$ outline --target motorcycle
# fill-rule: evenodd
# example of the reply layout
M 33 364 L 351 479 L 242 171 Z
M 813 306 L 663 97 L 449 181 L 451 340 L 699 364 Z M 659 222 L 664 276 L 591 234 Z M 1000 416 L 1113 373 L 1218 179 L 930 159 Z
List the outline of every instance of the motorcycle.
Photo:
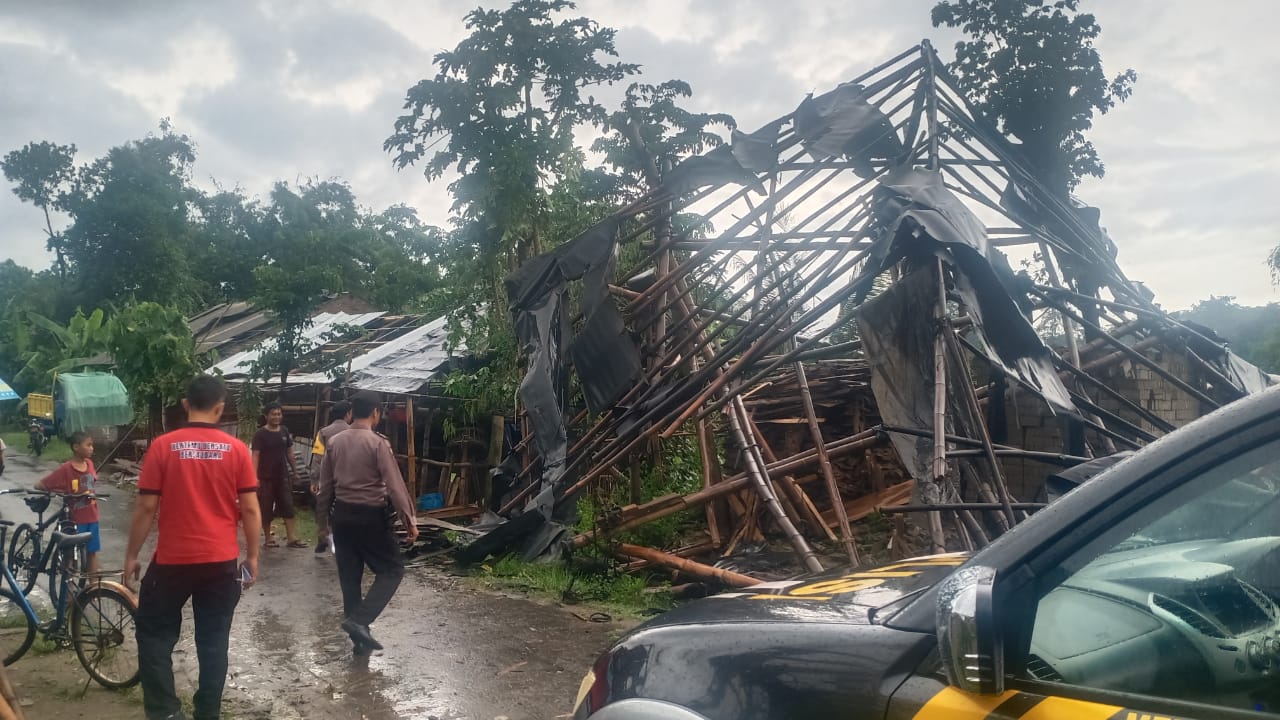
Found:
M 29 438 L 28 447 L 37 458 L 41 455 L 48 441 L 43 424 L 38 420 L 33 420 L 28 427 Z

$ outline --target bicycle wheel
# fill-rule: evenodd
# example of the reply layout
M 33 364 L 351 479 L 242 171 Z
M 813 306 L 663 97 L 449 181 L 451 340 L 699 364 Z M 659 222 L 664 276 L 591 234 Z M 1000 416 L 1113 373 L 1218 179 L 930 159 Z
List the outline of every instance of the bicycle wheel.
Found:
M 24 594 L 29 594 L 39 576 L 38 560 L 40 553 L 40 537 L 32 525 L 24 523 L 16 528 L 10 542 L 8 554 L 8 565 L 18 581 Z
M 139 681 L 139 668 L 135 629 L 135 617 L 136 607 L 132 599 L 113 588 L 97 586 L 86 590 L 77 597 L 71 620 L 71 636 L 78 658 L 90 676 L 102 686 L 112 689 L 128 688 Z
M 3 665 L 7 666 L 13 664 L 25 654 L 35 640 L 37 628 L 34 619 L 25 612 L 19 599 L 9 589 L 0 589 L 0 655 L 3 659 Z

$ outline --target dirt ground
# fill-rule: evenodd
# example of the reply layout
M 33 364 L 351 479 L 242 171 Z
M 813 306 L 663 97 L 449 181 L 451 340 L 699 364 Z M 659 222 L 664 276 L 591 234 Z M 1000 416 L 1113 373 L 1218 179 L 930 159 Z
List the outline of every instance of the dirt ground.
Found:
M 438 569 L 410 569 L 394 601 L 372 629 L 387 648 L 366 659 L 353 659 L 349 641 L 339 627 L 341 601 L 332 557 L 298 549 L 264 549 L 259 584 L 244 594 L 232 632 L 229 680 L 224 697 L 224 718 L 327 720 L 421 718 L 429 720 L 566 718 L 582 677 L 594 659 L 628 624 L 586 622 L 565 608 L 476 589 L 473 584 Z M 29 718 L 121 720 L 143 717 L 140 691 L 111 692 L 90 682 L 71 650 L 27 655 L 9 669 Z M 121 567 L 132 494 L 121 491 L 102 504 L 103 567 Z M 194 688 L 197 668 L 189 621 L 174 656 L 179 694 L 189 698 Z M 11 452 L 0 489 L 32 484 L 52 466 Z M 0 496 L 0 516 L 21 521 L 33 517 L 15 496 Z

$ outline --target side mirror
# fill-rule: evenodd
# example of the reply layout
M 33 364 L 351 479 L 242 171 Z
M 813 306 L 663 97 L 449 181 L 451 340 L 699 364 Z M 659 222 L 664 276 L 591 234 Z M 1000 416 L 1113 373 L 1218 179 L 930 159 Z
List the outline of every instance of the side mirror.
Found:
M 971 566 L 960 569 L 944 580 L 939 590 L 936 620 L 941 660 L 949 683 L 965 691 L 976 694 L 998 694 L 1004 692 L 1004 674 L 1003 651 L 994 611 L 992 590 L 996 574 L 995 569 L 983 566 Z

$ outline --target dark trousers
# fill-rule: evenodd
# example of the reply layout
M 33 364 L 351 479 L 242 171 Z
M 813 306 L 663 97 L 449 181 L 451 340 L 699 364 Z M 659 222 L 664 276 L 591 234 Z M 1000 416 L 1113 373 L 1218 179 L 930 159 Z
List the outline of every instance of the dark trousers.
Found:
M 336 564 L 343 597 L 344 617 L 362 625 L 369 625 L 374 622 L 395 594 L 404 574 L 404 560 L 386 508 L 351 504 L 337 501 L 334 506 L 330 524 L 334 538 Z M 366 566 L 374 573 L 375 579 L 367 595 L 363 597 L 361 591 L 363 574 Z
M 181 632 L 182 611 L 188 600 L 192 602 L 196 646 L 199 665 L 198 688 L 194 696 L 194 716 L 196 720 L 220 718 L 221 701 L 228 667 L 228 642 L 233 615 L 241 594 L 236 560 L 216 563 L 176 565 L 151 564 L 142 581 L 135 623 L 145 713 L 149 720 L 164 718 L 182 709 L 175 691 L 171 655 Z

